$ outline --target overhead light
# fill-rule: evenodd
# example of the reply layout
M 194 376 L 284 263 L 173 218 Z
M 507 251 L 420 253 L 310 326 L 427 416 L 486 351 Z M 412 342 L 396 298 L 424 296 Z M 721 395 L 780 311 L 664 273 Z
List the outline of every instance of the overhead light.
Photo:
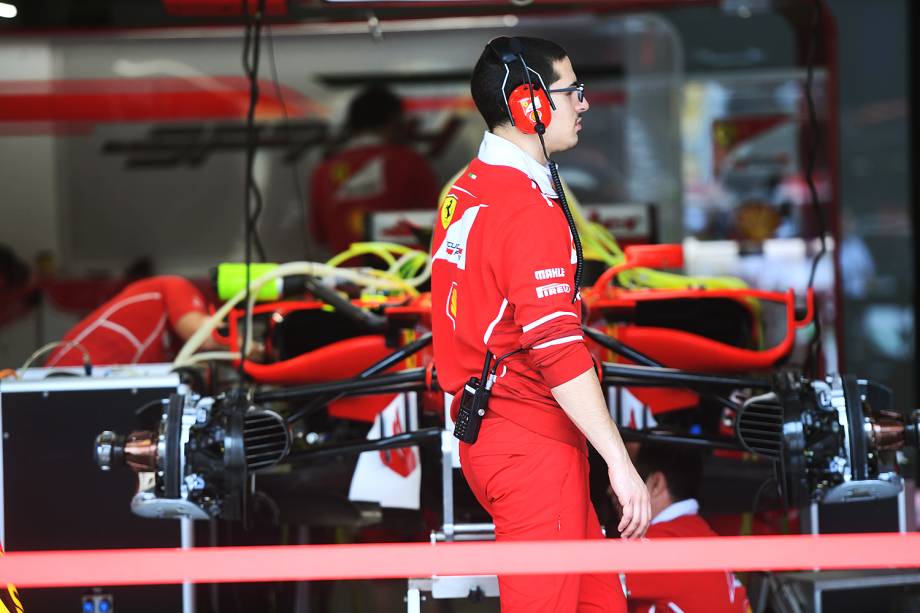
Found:
M 17 16 L 18 12 L 17 8 L 13 5 L 8 3 L 0 2 L 0 18 L 13 18 Z

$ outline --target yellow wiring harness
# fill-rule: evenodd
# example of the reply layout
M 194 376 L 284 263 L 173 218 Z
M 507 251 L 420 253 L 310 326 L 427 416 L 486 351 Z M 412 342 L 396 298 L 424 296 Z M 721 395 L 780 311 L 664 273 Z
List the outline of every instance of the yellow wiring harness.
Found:
M 247 346 L 253 346 L 251 312 L 261 287 L 267 283 L 288 275 L 303 274 L 321 278 L 338 278 L 375 290 L 400 292 L 416 298 L 419 294 L 416 288 L 429 279 L 431 270 L 428 253 L 397 244 L 380 242 L 376 243 L 354 243 L 346 251 L 332 258 L 325 264 L 313 262 L 293 262 L 284 264 L 250 281 L 249 319 Z M 174 361 L 173 366 L 185 366 L 208 360 L 235 360 L 240 358 L 239 352 L 219 351 L 195 354 L 214 329 L 223 321 L 234 306 L 245 300 L 245 290 L 241 290 L 221 307 L 185 344 Z M 377 255 L 389 265 L 389 269 L 385 271 L 370 268 L 354 269 L 341 267 L 340 264 L 354 257 L 366 254 Z

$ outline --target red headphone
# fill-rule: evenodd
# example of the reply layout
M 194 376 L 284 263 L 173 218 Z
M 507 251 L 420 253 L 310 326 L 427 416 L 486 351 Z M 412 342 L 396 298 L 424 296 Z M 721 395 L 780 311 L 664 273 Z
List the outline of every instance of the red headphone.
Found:
M 522 84 L 514 89 L 508 97 L 508 103 L 513 121 L 512 122 L 520 131 L 526 134 L 535 134 L 540 129 L 536 126 L 541 123 L 544 131 L 552 121 L 552 105 L 545 91 L 541 89 L 539 84 Z
M 505 78 L 501 88 L 512 125 L 525 134 L 538 134 L 542 136 L 552 119 L 552 112 L 555 108 L 553 101 L 548 95 L 541 75 L 527 66 L 523 56 L 523 46 L 517 38 L 507 38 L 503 37 L 491 40 L 488 45 L 505 66 Z M 510 75 L 510 64 L 517 61 L 521 63 L 525 83 L 517 87 L 505 98 L 505 85 Z M 531 73 L 536 76 L 536 80 L 531 80 Z

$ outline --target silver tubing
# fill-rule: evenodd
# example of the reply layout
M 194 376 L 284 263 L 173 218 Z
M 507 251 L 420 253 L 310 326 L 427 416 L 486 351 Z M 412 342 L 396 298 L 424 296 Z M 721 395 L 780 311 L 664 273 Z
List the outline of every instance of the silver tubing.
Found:
M 501 88 L 502 98 L 506 106 L 508 113 L 512 126 L 516 125 L 515 124 L 508 100 L 508 96 L 505 91 L 505 89 L 510 73 L 509 68 L 507 63 L 504 64 L 505 72 L 505 76 Z

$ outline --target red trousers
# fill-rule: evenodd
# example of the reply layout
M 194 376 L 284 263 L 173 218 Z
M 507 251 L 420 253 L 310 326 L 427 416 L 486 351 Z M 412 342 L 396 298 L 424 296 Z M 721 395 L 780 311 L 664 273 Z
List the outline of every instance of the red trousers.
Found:
M 477 442 L 473 445 L 461 444 L 460 455 L 463 472 L 474 494 L 494 520 L 497 541 L 568 540 L 603 538 L 598 519 L 590 501 L 588 479 L 588 459 L 584 451 L 567 444 L 544 437 L 501 417 L 484 419 Z M 589 613 L 626 612 L 626 602 L 617 574 L 605 575 L 520 575 L 498 576 L 502 613 Z

